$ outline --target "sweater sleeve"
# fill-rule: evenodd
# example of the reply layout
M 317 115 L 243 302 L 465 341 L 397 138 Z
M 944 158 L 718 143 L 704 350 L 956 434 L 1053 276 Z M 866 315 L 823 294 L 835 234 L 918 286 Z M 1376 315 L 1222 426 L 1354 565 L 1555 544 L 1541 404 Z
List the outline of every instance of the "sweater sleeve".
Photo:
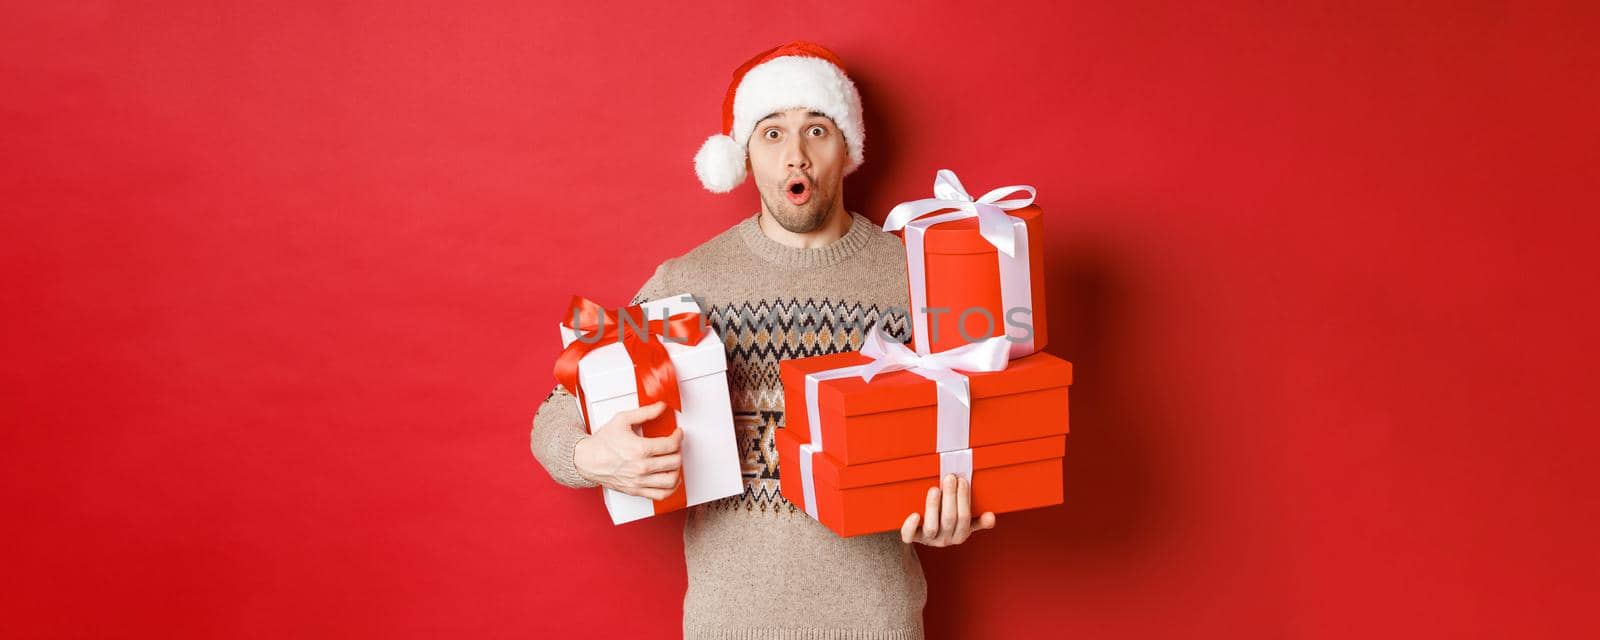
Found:
M 531 438 L 531 449 L 534 456 L 556 482 L 567 487 L 580 488 L 591 488 L 599 485 L 579 474 L 574 461 L 576 443 L 588 435 L 576 397 L 557 384 L 537 409 L 532 421 Z M 674 294 L 669 289 L 666 274 L 668 264 L 661 263 L 628 304 L 632 305 Z

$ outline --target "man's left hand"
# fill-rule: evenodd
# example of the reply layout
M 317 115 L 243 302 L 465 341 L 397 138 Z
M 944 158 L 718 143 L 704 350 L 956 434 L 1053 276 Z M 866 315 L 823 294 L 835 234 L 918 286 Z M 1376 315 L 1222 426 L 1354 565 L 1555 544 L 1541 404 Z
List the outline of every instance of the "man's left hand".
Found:
M 908 516 L 901 528 L 902 541 L 906 543 L 918 542 L 928 546 L 943 547 L 964 543 L 976 530 L 995 528 L 996 516 L 991 512 L 984 512 L 975 523 L 971 517 L 971 485 L 965 478 L 951 474 L 945 476 L 942 487 L 931 487 L 927 497 L 925 513 L 913 513 Z

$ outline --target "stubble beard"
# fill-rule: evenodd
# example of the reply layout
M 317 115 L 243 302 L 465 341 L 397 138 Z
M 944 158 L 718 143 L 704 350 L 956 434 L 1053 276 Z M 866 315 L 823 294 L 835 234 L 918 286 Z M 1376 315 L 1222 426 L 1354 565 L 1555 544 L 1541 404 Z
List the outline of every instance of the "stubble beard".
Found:
M 819 191 L 814 192 L 812 198 L 805 205 L 797 207 L 782 197 L 775 202 L 765 191 L 761 191 L 760 196 L 775 221 L 788 232 L 801 234 L 813 232 L 823 225 L 829 212 L 833 209 L 835 199 L 832 194 L 824 194 Z

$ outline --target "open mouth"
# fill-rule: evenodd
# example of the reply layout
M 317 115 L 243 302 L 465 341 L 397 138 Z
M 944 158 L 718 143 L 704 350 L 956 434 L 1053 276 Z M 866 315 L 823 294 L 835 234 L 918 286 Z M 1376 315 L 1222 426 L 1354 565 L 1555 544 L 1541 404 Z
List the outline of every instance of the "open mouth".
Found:
M 803 177 L 790 179 L 785 186 L 785 194 L 792 204 L 798 205 L 802 205 L 809 201 L 813 192 L 813 188 L 809 181 Z

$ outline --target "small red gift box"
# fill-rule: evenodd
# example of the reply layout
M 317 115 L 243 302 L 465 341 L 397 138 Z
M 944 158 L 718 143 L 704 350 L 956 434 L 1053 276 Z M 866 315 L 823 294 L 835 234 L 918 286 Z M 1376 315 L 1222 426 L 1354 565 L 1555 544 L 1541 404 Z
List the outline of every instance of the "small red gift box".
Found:
M 857 465 L 842 465 L 827 452 L 807 452 L 791 429 L 785 428 L 775 431 L 781 493 L 790 501 L 842 537 L 897 530 L 911 513 L 924 511 L 928 489 L 938 485 L 944 473 L 957 473 L 970 477 L 973 517 L 987 511 L 998 513 L 1055 505 L 1063 502 L 1062 474 L 1066 435 L 1057 435 L 938 454 L 930 454 Z
M 1048 343 L 1043 264 L 1042 210 L 1034 203 L 1034 189 L 1025 185 L 1002 187 L 975 199 L 968 195 L 953 172 L 941 169 L 936 177 L 934 198 L 905 202 L 890 210 L 883 229 L 900 232 L 906 244 L 915 351 L 922 354 L 937 353 L 993 335 L 1007 335 L 1014 339 L 1010 354 L 1015 358 L 1041 351 Z M 999 197 L 1025 191 L 1027 198 L 1002 201 Z
M 906 369 L 879 373 L 868 383 L 847 369 L 873 360 L 861 352 L 845 352 L 779 362 L 785 401 L 785 423 L 800 443 L 811 443 L 811 429 L 816 426 L 825 452 L 840 464 L 853 465 L 934 453 L 947 449 L 977 447 L 1067 433 L 1069 429 L 1068 388 L 1072 380 L 1072 363 L 1044 352 L 1013 360 L 1002 371 L 964 373 L 970 395 L 970 407 L 946 407 L 967 412 L 965 442 L 940 447 L 940 400 L 936 382 Z M 811 414 L 812 398 L 808 398 L 808 387 L 814 387 L 816 415 Z M 829 377 L 832 371 L 847 375 Z

